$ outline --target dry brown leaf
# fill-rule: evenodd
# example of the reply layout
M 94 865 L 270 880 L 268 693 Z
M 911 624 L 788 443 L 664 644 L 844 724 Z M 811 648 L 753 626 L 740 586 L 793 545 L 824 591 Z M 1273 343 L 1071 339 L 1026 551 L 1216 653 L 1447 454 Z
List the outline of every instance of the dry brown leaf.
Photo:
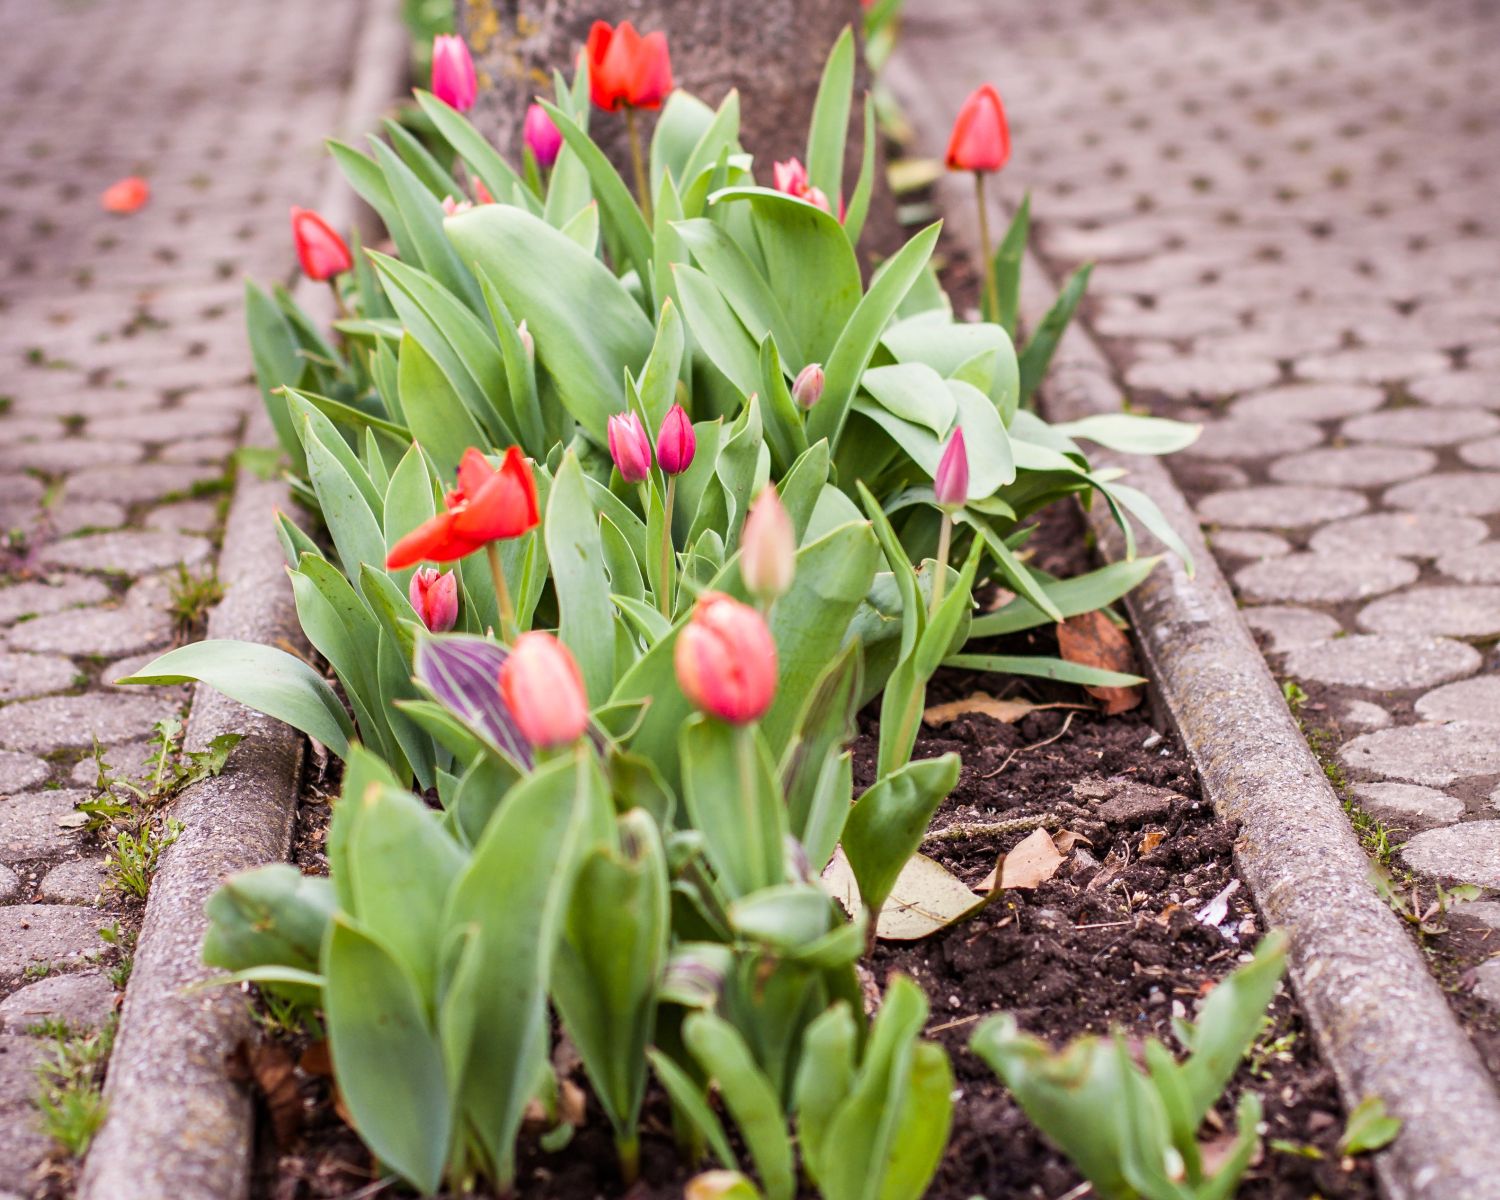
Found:
M 1152 831 L 1144 834 L 1138 848 L 1138 853 L 1143 856 L 1155 850 L 1165 839 L 1166 835 L 1164 831 Z
M 570 1080 L 562 1080 L 559 1087 L 558 1110 L 560 1122 L 578 1127 L 584 1123 L 586 1116 L 586 1095 L 581 1087 Z
M 329 1046 L 326 1038 L 312 1043 L 304 1050 L 299 1060 L 299 1067 L 305 1072 L 313 1076 L 331 1077 L 333 1073 Z
M 1079 844 L 1092 845 L 1090 839 L 1083 835 L 1072 830 L 1064 829 L 1053 838 L 1054 843 L 1059 852 L 1065 856 L 1071 853 Z
M 935 726 L 945 725 L 968 713 L 976 713 L 988 716 L 1008 724 L 1016 723 L 1038 707 L 1024 700 L 997 699 L 984 692 L 976 692 L 966 698 L 932 706 L 924 710 L 923 719 L 929 724 Z
M 904 865 L 878 918 L 876 932 L 880 940 L 918 940 L 968 917 L 986 901 L 935 860 L 917 853 Z M 856 912 L 860 903 L 857 885 L 847 859 L 840 847 L 821 876 L 824 886 L 848 912 Z
M 293 1143 L 302 1127 L 304 1110 L 296 1076 L 296 1066 L 289 1052 L 277 1043 L 259 1041 L 253 1044 L 241 1041 L 229 1055 L 229 1072 L 232 1078 L 249 1083 L 261 1094 L 266 1106 L 277 1146 L 285 1148 Z
M 1060 653 L 1063 659 L 1074 664 L 1125 673 L 1136 673 L 1134 653 L 1127 637 L 1101 610 L 1072 616 L 1056 627 Z M 1134 709 L 1142 700 L 1142 688 L 1138 687 L 1085 687 L 1088 693 L 1103 702 L 1105 715 L 1115 715 Z
M 1045 829 L 1037 829 L 1011 850 L 983 882 L 977 885 L 975 890 L 985 892 L 994 891 L 997 881 L 1001 890 L 1034 888 L 1052 878 L 1066 859 Z

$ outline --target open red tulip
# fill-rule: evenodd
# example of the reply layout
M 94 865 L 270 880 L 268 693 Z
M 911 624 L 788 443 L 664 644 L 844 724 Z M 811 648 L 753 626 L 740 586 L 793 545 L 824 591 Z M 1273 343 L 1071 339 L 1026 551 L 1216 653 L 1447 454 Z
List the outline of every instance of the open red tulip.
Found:
M 658 109 L 674 85 L 667 42 L 664 33 L 654 32 L 642 37 L 627 19 L 614 28 L 604 21 L 596 21 L 590 31 L 585 50 L 593 102 L 601 108 L 614 112 L 623 106 Z
M 522 536 L 539 523 L 538 497 L 531 467 L 518 447 L 508 449 L 499 469 L 492 468 L 481 451 L 471 447 L 465 451 L 459 467 L 457 488 L 447 494 L 445 509 L 399 540 L 391 549 L 386 562 L 388 569 L 400 569 L 421 561 L 447 562 L 462 558 L 491 542 Z

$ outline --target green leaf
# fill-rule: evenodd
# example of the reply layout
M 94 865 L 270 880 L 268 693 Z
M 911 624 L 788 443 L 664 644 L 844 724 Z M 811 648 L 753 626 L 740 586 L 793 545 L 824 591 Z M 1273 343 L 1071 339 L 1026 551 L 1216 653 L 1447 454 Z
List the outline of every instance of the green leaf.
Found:
M 917 849 L 935 810 L 957 783 L 960 769 L 959 755 L 949 753 L 939 758 L 913 761 L 881 779 L 865 792 L 848 816 L 843 833 L 843 846 L 854 873 L 863 901 L 872 913 L 879 913 L 904 865 Z
M 781 796 L 765 749 L 754 727 L 733 727 L 709 717 L 698 716 L 683 724 L 680 735 L 685 804 L 693 826 L 702 833 L 707 856 L 715 868 L 719 883 L 730 897 L 744 896 L 782 881 L 785 826 Z
M 846 26 L 832 47 L 827 58 L 813 109 L 807 144 L 807 171 L 810 184 L 820 189 L 836 206 L 843 191 L 843 170 L 855 71 L 855 46 L 852 28 Z
M 1020 402 L 1024 405 L 1029 404 L 1084 293 L 1093 264 L 1085 264 L 1072 274 L 1040 324 L 1031 335 L 1019 357 L 1020 377 Z
M 370 141 L 374 156 L 384 175 L 392 197 L 416 252 L 415 259 L 402 253 L 402 258 L 414 267 L 420 266 L 451 292 L 460 297 L 474 311 L 480 311 L 482 302 L 476 281 L 460 261 L 444 232 L 444 214 L 440 201 L 427 190 L 416 176 L 388 146 L 372 136 Z
M 855 716 L 862 687 L 862 655 L 858 642 L 850 642 L 821 673 L 796 718 L 794 735 L 783 754 L 780 771 L 786 802 L 790 832 L 805 843 L 823 770 L 854 738 L 856 730 Z
M 1139 676 L 1080 665 L 1065 660 L 1040 656 L 1015 656 L 972 654 L 954 654 L 945 659 L 943 665 L 949 667 L 1050 679 L 1061 682 L 1100 687 L 1132 687 L 1149 681 Z
M 993 612 L 974 618 L 970 626 L 970 639 L 996 636 L 1017 632 L 1102 608 L 1115 602 L 1145 580 L 1161 561 L 1159 556 L 1118 561 L 1073 578 L 1055 581 L 1038 580 L 1028 569 L 1028 574 L 1037 584 L 1055 611 L 1055 615 L 1044 611 L 1021 595 Z
M 1355 1155 L 1379 1150 L 1390 1144 L 1400 1132 L 1402 1121 L 1388 1114 L 1383 1100 L 1378 1095 L 1364 1098 L 1349 1114 L 1345 1131 L 1338 1144 L 1340 1155 Z
M 454 1124 L 439 1041 L 429 1025 L 415 980 L 385 947 L 341 916 L 334 923 L 326 953 L 325 1011 L 331 1055 L 342 1098 L 357 1131 L 376 1154 L 426 1195 L 437 1192 Z
M 318 973 L 322 945 L 337 905 L 331 884 L 326 877 L 306 876 L 290 864 L 278 863 L 236 873 L 219 886 L 204 907 L 210 924 L 203 940 L 202 961 L 207 965 L 237 972 L 260 967 L 279 967 Z M 276 988 L 299 1003 L 320 1003 L 321 980 L 317 988 L 293 985 Z
M 867 218 L 874 185 L 877 156 L 877 127 L 875 102 L 871 95 L 867 93 L 864 103 L 864 120 L 863 153 L 860 172 L 846 209 L 843 222 L 845 231 L 851 245 L 857 245 Z
M 248 279 L 245 286 L 246 321 L 255 374 L 267 412 L 281 444 L 293 461 L 293 468 L 300 474 L 305 472 L 305 459 L 300 440 L 288 411 L 285 397 L 278 390 L 283 387 L 295 387 L 300 384 L 304 365 L 295 335 L 286 319 L 271 298 Z
M 860 384 L 872 398 L 889 412 L 905 421 L 921 426 L 940 439 L 946 438 L 958 415 L 957 401 L 941 374 L 926 364 L 912 362 L 867 369 Z
M 282 721 L 319 741 L 341 759 L 347 756 L 354 727 L 331 687 L 302 660 L 279 649 L 257 643 L 210 639 L 171 650 L 116 683 L 160 686 L 199 681 L 254 709 Z
M 687 1072 L 671 1059 L 655 1048 L 647 1048 L 647 1058 L 675 1108 L 704 1140 L 721 1166 L 733 1169 L 738 1162 L 721 1123 L 703 1091 Z
M 753 341 L 758 344 L 769 334 L 774 337 L 778 350 L 787 360 L 800 363 L 805 360 L 799 338 L 771 287 L 739 245 L 722 226 L 707 218 L 678 222 L 675 227 L 700 267 L 716 285 Z
M 1118 451 L 1135 454 L 1163 455 L 1177 452 L 1195 442 L 1203 426 L 1168 419 L 1124 413 L 1104 413 L 1052 426 L 1053 432 L 1072 438 L 1092 441 Z
M 687 324 L 697 344 L 697 348 L 742 395 L 747 397 L 755 393 L 759 377 L 759 362 L 756 344 L 734 313 L 722 292 L 706 274 L 695 268 L 679 264 L 673 267 L 672 276 Z
M 993 262 L 999 302 L 999 313 L 985 313 L 985 319 L 998 323 L 1013 339 L 1016 333 L 1022 265 L 1029 237 L 1030 221 L 1030 196 L 1028 191 L 1024 196 L 994 256 Z
M 662 303 L 652 350 L 638 381 L 638 390 L 647 430 L 653 437 L 674 402 L 685 348 L 685 333 L 678 308 L 668 296 Z
M 600 704 L 611 694 L 614 678 L 613 614 L 598 517 L 585 486 L 577 455 L 571 449 L 566 452 L 552 488 L 543 529 L 561 616 L 559 636 L 576 657 L 591 703 Z
M 521 178 L 497 152 L 485 137 L 465 118 L 454 109 L 425 90 L 416 88 L 413 93 L 424 114 L 430 119 L 438 132 L 486 185 L 492 195 L 498 198 L 508 197 L 525 188 Z

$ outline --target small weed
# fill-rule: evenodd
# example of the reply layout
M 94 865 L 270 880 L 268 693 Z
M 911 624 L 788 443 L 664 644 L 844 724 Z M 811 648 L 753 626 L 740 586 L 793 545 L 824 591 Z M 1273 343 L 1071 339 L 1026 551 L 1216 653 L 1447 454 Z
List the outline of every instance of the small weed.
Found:
M 1463 885 L 1449 889 L 1434 884 L 1435 893 L 1431 903 L 1423 903 L 1417 881 L 1407 878 L 1405 891 L 1393 878 L 1388 871 L 1377 868 L 1372 871 L 1372 881 L 1379 895 L 1395 913 L 1423 935 L 1429 936 L 1446 932 L 1443 920 L 1452 904 L 1475 900 L 1483 894 L 1483 889 L 1472 885 Z
M 1268 1079 L 1274 1064 L 1290 1062 L 1299 1035 L 1293 1029 L 1279 1034 L 1280 1023 L 1267 1015 L 1262 1020 L 1261 1032 L 1247 1055 L 1247 1065 L 1252 1075 L 1260 1079 Z
M 169 819 L 161 827 L 149 821 L 139 832 L 121 831 L 116 835 L 115 844 L 106 854 L 105 868 L 107 888 L 144 900 L 149 892 L 151 879 L 157 868 L 161 854 L 176 841 L 183 829 L 183 823 Z
M 28 965 L 23 971 L 23 978 L 29 981 L 41 980 L 49 976 L 54 971 L 54 964 L 47 962 L 39 962 Z
M 323 1034 L 321 1025 L 314 1013 L 308 1008 L 266 989 L 257 989 L 258 1004 L 251 1005 L 252 1019 L 270 1034 L 297 1036 L 308 1034 L 321 1038 Z
M 168 609 L 180 634 L 188 635 L 205 621 L 209 610 L 223 598 L 224 588 L 214 568 L 203 574 L 192 574 L 184 564 L 179 564 L 176 577 L 170 583 L 170 596 Z
M 1299 714 L 1309 700 L 1307 692 L 1294 680 L 1287 679 L 1282 683 L 1282 693 L 1289 707 L 1294 714 Z
M 40 1114 L 44 1133 L 73 1158 L 82 1157 L 102 1123 L 105 1115 L 105 1103 L 102 1092 L 104 1069 L 113 1044 L 117 1019 L 112 1015 L 98 1031 L 77 1035 L 62 1022 L 50 1022 L 48 1054 L 37 1067 L 38 1086 L 33 1101 Z

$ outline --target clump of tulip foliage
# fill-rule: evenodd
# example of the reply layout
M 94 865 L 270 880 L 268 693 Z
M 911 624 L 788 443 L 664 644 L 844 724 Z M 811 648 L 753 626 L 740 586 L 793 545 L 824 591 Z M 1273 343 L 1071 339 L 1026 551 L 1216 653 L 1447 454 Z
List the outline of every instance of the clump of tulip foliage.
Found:
M 284 293 L 246 292 L 254 363 L 299 496 L 326 526 L 330 555 L 287 513 L 278 518 L 299 618 L 343 692 L 299 659 L 268 646 L 208 641 L 169 652 L 134 680 L 199 679 L 304 731 L 346 762 L 322 880 L 275 865 L 232 878 L 211 901 L 206 960 L 323 1014 L 340 1094 L 356 1129 L 382 1161 L 423 1192 L 511 1182 L 523 1123 L 549 1125 L 548 1146 L 566 1140 L 548 1016 L 555 1010 L 615 1131 L 622 1177 L 637 1173 L 641 1102 L 651 1076 L 668 1093 L 685 1157 L 752 1172 L 764 1196 L 789 1200 L 803 1176 L 830 1199 L 919 1197 L 942 1156 L 954 1099 L 946 1052 L 920 1037 L 928 1006 L 916 983 L 894 979 L 871 1020 L 855 971 L 898 876 L 960 772 L 957 755 L 912 760 L 928 681 L 943 663 L 1107 685 L 1134 679 L 1050 659 L 966 653 L 970 641 L 1029 628 L 1112 603 L 1152 569 L 1148 558 L 1056 580 L 1025 561 L 1030 515 L 1060 497 L 1098 493 L 1127 530 L 1135 519 L 1180 552 L 1175 536 L 1145 495 L 1091 468 L 1079 441 L 1164 453 L 1190 441 L 1192 428 L 1124 414 L 1048 426 L 1028 403 L 1076 296 L 1016 354 L 1014 270 L 989 283 L 982 322 L 957 317 L 930 264 L 939 227 L 924 228 L 866 279 L 855 252 L 874 186 L 874 113 L 866 100 L 862 166 L 844 195 L 855 42 L 846 33 L 831 53 L 802 161 L 759 167 L 738 145 L 739 97 L 712 109 L 672 85 L 665 38 L 598 27 L 576 72 L 525 114 L 523 163 L 508 164 L 460 113 L 474 102 L 473 67 L 457 38 L 434 53 L 434 93 L 417 92 L 428 141 L 391 122 L 367 152 L 334 142 L 337 163 L 383 220 L 396 254 L 349 246 L 314 214 L 293 214 L 306 272 L 334 284 L 340 316 L 326 334 Z M 857 710 L 880 697 L 876 782 L 856 797 L 849 748 Z M 955 169 L 993 170 L 996 114 L 985 102 L 956 135 Z M 590 122 L 627 120 L 636 154 L 629 185 L 589 136 Z M 818 882 L 840 847 L 860 890 L 851 915 Z M 976 616 L 974 589 L 994 580 L 1015 598 Z M 660 109 L 648 147 L 637 120 Z

